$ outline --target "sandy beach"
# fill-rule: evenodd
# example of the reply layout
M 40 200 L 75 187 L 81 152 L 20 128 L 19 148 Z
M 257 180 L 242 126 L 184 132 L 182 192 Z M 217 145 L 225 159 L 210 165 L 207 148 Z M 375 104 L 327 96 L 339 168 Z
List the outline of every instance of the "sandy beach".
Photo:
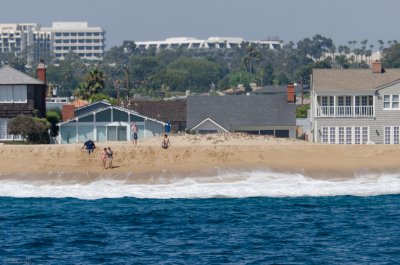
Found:
M 59 145 L 0 145 L 1 163 L 1 170 L 0 179 L 16 178 L 31 179 L 63 178 L 67 180 L 91 181 L 95 179 L 107 177 L 118 178 L 135 182 L 141 182 L 162 175 L 184 176 L 189 174 L 206 175 L 215 175 L 218 170 L 231 169 L 235 170 L 258 169 L 267 169 L 280 172 L 299 173 L 314 178 L 347 178 L 368 172 L 390 172 L 397 171 L 400 159 L 400 147 L 392 145 L 329 145 L 317 144 L 291 139 L 277 139 L 266 136 L 256 136 L 237 134 L 222 134 L 218 135 L 186 135 L 170 137 L 171 145 L 169 149 L 165 150 L 160 147 L 161 137 L 140 141 L 137 147 L 130 142 L 119 142 L 97 143 L 95 153 L 89 156 L 81 144 Z M 114 168 L 105 170 L 102 166 L 100 159 L 101 150 L 109 145 L 114 151 Z

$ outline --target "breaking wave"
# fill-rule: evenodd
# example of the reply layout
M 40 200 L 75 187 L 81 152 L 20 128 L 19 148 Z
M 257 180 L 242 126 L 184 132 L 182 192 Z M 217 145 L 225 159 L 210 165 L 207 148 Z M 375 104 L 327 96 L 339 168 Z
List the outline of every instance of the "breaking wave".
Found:
M 32 180 L 7 178 L 3 177 L 0 181 L 0 196 L 9 197 L 48 197 L 57 198 L 72 197 L 82 199 L 116 198 L 127 197 L 164 199 L 175 198 L 233 198 L 256 197 L 288 197 L 311 196 L 335 196 L 340 195 L 371 196 L 389 194 L 400 194 L 400 173 L 370 173 L 356 174 L 352 177 L 335 179 L 312 178 L 299 174 L 293 174 L 274 172 L 266 170 L 255 170 L 253 171 L 221 171 L 217 174 L 205 176 L 176 177 L 162 174 L 156 178 L 152 177 L 146 182 L 133 182 L 127 179 L 119 178 L 99 178 L 84 182 L 76 181 L 62 181 L 62 175 L 50 180 Z

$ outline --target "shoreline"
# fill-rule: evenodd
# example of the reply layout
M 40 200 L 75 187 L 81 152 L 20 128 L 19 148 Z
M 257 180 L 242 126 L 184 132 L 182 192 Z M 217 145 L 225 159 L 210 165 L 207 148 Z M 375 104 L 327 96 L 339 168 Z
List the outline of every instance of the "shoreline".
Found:
M 164 175 L 167 178 L 178 178 L 190 175 L 203 176 L 217 175 L 218 170 L 222 171 L 231 170 L 241 171 L 262 169 L 280 173 L 300 174 L 315 179 L 346 179 L 355 177 L 359 174 L 380 174 L 384 172 L 399 172 L 400 150 L 396 145 L 327 145 L 311 143 L 290 139 L 276 139 L 271 137 L 230 134 L 217 135 L 198 136 L 193 135 L 171 136 L 171 147 L 165 150 L 160 147 L 161 137 L 141 141 L 136 147 L 130 142 L 118 142 L 96 143 L 97 147 L 93 155 L 88 155 L 81 144 L 59 145 L 0 145 L 0 154 L 2 158 L 0 180 L 9 179 L 40 180 L 46 179 L 50 180 L 59 179 L 88 182 L 101 178 L 121 179 L 136 182 L 145 182 L 149 179 Z M 103 170 L 100 159 L 101 149 L 109 146 L 114 150 L 114 169 Z

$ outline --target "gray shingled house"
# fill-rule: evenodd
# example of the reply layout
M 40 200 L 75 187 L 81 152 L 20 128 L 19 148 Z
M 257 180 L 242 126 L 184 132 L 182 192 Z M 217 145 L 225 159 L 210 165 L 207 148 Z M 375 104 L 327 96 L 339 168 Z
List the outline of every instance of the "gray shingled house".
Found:
M 400 107 L 399 103 L 400 91 L 400 69 L 383 69 L 380 62 L 374 62 L 371 69 L 348 69 L 344 70 L 322 69 L 314 69 L 312 74 L 311 87 L 311 137 L 308 138 L 315 142 L 319 142 L 333 144 L 364 144 L 368 143 L 387 144 L 399 144 L 400 120 Z
M 187 128 L 201 134 L 225 132 L 244 132 L 253 134 L 270 135 L 278 137 L 295 137 L 296 121 L 294 102 L 288 102 L 287 95 L 251 95 L 247 96 L 243 95 L 221 96 L 189 96 L 187 100 Z
M 45 69 L 44 65 L 39 65 L 38 72 L 43 80 L 39 80 L 25 74 L 7 65 L 0 68 L 0 141 L 20 140 L 22 136 L 16 135 L 7 135 L 7 126 L 9 119 L 10 119 L 18 115 L 37 115 L 40 117 L 44 117 L 46 112 L 45 105 L 45 99 L 47 87 L 45 83 Z

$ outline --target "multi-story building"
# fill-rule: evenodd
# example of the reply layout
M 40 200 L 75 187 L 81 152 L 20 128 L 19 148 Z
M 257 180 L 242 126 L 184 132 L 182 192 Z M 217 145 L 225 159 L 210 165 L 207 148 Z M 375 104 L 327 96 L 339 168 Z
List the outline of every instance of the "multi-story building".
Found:
M 29 63 L 33 60 L 39 61 L 40 60 L 50 61 L 51 58 L 62 60 L 70 52 L 74 52 L 83 59 L 96 60 L 102 59 L 104 54 L 104 37 L 105 31 L 99 27 L 89 27 L 87 22 L 54 22 L 51 27 L 43 27 L 39 24 L 33 23 L 5 24 L 0 24 L 0 53 L 12 53 L 17 56 L 23 55 L 27 57 Z
M 400 69 L 383 69 L 380 62 L 373 62 L 372 69 L 313 69 L 311 88 L 311 135 L 310 139 L 316 142 L 331 144 L 365 144 L 369 143 L 384 144 L 400 144 L 400 83 L 399 79 L 400 75 Z
M 278 37 L 272 37 L 267 39 L 267 40 L 247 41 L 242 38 L 230 37 L 211 37 L 205 40 L 198 39 L 194 38 L 184 37 L 179 37 L 177 38 L 168 38 L 163 41 L 141 41 L 135 42 L 138 48 L 145 49 L 153 48 L 157 49 L 176 48 L 201 49 L 199 48 L 214 48 L 218 49 L 225 48 L 229 49 L 230 48 L 240 47 L 245 42 L 257 44 L 272 49 L 280 48 L 282 45 Z
M 79 55 L 83 59 L 98 60 L 103 59 L 105 46 L 104 42 L 105 40 L 104 36 L 105 32 L 101 27 L 89 27 L 87 22 L 54 22 L 51 28 L 42 28 L 42 31 L 51 33 L 52 39 L 52 51 L 55 59 L 64 59 L 69 52 L 73 52 Z

